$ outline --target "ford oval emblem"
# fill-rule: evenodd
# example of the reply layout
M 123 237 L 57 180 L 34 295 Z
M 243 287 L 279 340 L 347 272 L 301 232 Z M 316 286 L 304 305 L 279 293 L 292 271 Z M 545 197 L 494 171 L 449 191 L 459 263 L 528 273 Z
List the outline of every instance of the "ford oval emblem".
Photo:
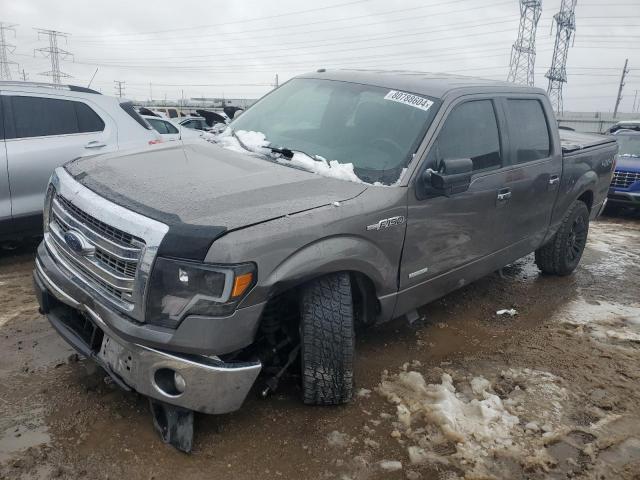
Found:
M 78 232 L 70 230 L 64 234 L 63 238 L 66 244 L 70 250 L 79 255 L 87 255 L 95 252 L 95 248 L 87 242 L 85 238 Z

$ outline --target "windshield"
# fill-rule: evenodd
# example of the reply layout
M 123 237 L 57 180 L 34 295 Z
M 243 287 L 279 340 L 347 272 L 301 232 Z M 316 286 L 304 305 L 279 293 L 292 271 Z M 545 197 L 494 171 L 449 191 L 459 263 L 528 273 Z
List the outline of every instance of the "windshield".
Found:
M 640 157 L 640 134 L 635 134 L 631 135 L 616 135 L 615 137 L 617 141 L 619 149 L 619 155 L 623 155 L 634 156 Z
M 379 87 L 338 81 L 313 79 L 293 79 L 265 97 L 245 112 L 230 125 L 234 131 L 261 132 L 271 146 L 302 152 L 308 155 L 344 164 L 353 164 L 353 170 L 359 179 L 365 182 L 391 184 L 397 180 L 412 158 L 439 105 L 438 99 Z

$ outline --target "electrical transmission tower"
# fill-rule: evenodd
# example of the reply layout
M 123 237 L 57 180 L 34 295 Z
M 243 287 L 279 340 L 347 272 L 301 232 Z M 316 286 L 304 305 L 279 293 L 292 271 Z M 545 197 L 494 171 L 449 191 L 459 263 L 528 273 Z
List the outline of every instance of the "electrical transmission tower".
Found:
M 67 78 L 71 76 L 60 70 L 60 59 L 65 59 L 69 57 L 74 57 L 71 53 L 58 47 L 58 38 L 64 38 L 66 40 L 69 34 L 53 30 L 41 29 L 36 29 L 38 33 L 38 39 L 40 39 L 42 35 L 47 35 L 49 42 L 49 46 L 34 50 L 34 57 L 36 52 L 39 52 L 46 57 L 50 58 L 51 62 L 51 70 L 46 72 L 41 73 L 41 75 L 52 77 L 53 84 L 61 84 L 61 78 Z
M 563 113 L 563 98 L 562 96 L 563 84 L 567 82 L 566 69 L 566 65 L 569 46 L 575 30 L 575 7 L 578 0 L 562 0 L 560 11 L 554 17 L 556 28 L 556 35 L 551 66 L 545 76 L 549 81 L 547 92 L 556 112 Z
M 510 67 L 507 81 L 534 86 L 534 69 L 536 53 L 535 46 L 535 41 L 537 25 L 542 12 L 542 0 L 520 0 L 520 11 L 521 15 L 517 40 L 512 47 Z
M 18 63 L 8 60 L 8 53 L 13 53 L 15 49 L 15 45 L 13 45 L 6 43 L 6 38 L 5 31 L 13 31 L 15 37 L 15 29 L 14 31 L 15 24 L 6 24 L 0 21 L 0 80 L 11 80 L 10 65 L 16 65 Z
M 125 82 L 123 81 L 114 80 L 116 95 L 121 98 L 123 97 L 124 92 Z

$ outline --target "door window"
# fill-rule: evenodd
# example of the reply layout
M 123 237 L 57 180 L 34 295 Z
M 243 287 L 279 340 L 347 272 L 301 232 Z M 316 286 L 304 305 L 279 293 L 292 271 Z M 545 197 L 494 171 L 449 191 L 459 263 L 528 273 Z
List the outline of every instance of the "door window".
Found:
M 105 126 L 101 118 L 89 107 L 83 103 L 79 102 L 57 99 L 39 97 L 15 96 L 10 98 L 16 138 L 23 138 L 103 131 Z
M 455 107 L 449 115 L 428 155 L 428 164 L 437 170 L 444 159 L 453 159 L 468 158 L 473 161 L 473 171 L 496 169 L 502 167 L 502 158 L 497 120 L 492 100 L 477 100 L 466 102 Z
M 513 161 L 517 164 L 549 157 L 550 153 L 550 140 L 547 122 L 541 103 L 537 100 L 533 99 L 509 99 L 507 102 L 507 110 L 512 128 L 510 128 L 510 139 L 514 148 L 515 156 Z
M 178 134 L 179 132 L 177 128 L 172 124 L 168 122 L 162 122 L 166 124 L 165 125 L 168 134 Z
M 78 120 L 78 124 L 80 133 L 99 132 L 104 130 L 105 125 L 102 119 L 98 116 L 96 112 L 87 105 L 80 102 L 72 102 L 74 103 Z
M 148 118 L 146 119 L 157 132 L 161 134 L 166 134 L 170 133 L 168 129 L 168 122 L 163 121 L 163 120 L 152 118 Z

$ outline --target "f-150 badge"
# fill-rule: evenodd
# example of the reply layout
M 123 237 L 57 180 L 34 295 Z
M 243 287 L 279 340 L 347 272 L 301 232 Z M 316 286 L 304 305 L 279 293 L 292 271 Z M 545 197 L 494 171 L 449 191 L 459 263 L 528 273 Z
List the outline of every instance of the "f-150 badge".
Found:
M 405 216 L 396 216 L 384 219 L 383 219 L 374 224 L 366 226 L 366 231 L 377 231 L 388 228 L 392 226 L 403 224 L 405 221 Z

